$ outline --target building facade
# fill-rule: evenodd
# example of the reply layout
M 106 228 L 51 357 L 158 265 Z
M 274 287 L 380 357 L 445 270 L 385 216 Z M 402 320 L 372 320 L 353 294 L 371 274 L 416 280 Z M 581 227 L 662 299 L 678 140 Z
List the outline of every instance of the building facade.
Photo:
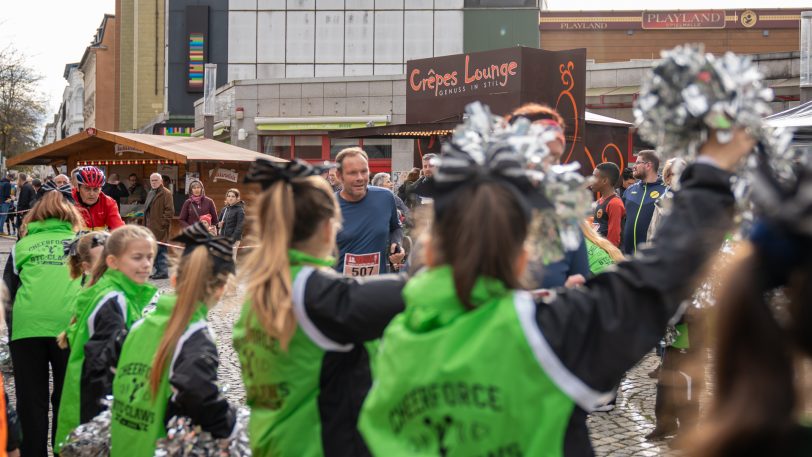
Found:
M 657 60 L 632 60 L 634 61 L 600 63 L 588 62 L 587 66 L 586 95 L 586 108 L 592 112 L 630 122 L 634 122 L 633 105 L 639 94 L 641 81 L 645 73 L 655 64 Z M 800 102 L 800 52 L 755 54 L 751 56 L 754 62 L 764 76 L 764 84 L 773 89 L 775 96 L 772 106 L 774 112 L 778 112 L 797 106 Z
M 257 79 L 393 75 L 403 75 L 406 60 L 463 52 L 463 0 L 231 0 L 229 6 L 228 81 Z
M 145 0 L 116 0 L 116 9 L 115 16 L 117 20 L 116 35 L 119 46 L 118 63 L 116 70 L 119 102 L 118 117 L 115 123 L 116 130 L 125 131 L 137 129 L 165 112 L 165 22 L 167 1 Z
M 119 106 L 119 100 L 115 82 L 116 56 L 118 49 L 115 42 L 116 30 L 116 23 L 115 16 L 107 14 L 103 19 L 91 44 L 86 49 L 79 64 L 79 68 L 83 75 L 84 91 L 84 105 L 83 110 L 84 128 L 94 128 L 112 131 L 116 130 L 115 119 Z
M 56 129 L 56 139 L 58 140 L 83 131 L 84 127 L 84 79 L 78 63 L 66 64 L 63 76 L 68 83 L 67 87 L 63 90 L 63 98 L 58 115 Z
M 661 51 L 686 43 L 704 43 L 706 50 L 712 53 L 723 53 L 729 51 L 742 54 L 757 54 L 799 51 L 801 9 L 743 9 L 693 11 L 687 10 L 665 11 L 658 10 L 636 11 L 542 11 L 539 16 L 540 44 L 541 49 L 559 50 L 583 47 L 587 49 L 587 58 L 599 62 L 621 62 L 637 59 L 658 59 Z
M 236 145 L 286 159 L 297 158 L 315 161 L 334 159 L 337 152 L 346 147 L 361 146 L 368 152 L 372 171 L 401 170 L 411 168 L 413 144 L 411 140 L 384 139 L 364 140 L 329 139 L 328 131 L 406 122 L 406 80 L 404 75 L 382 76 L 318 78 L 291 78 L 267 80 L 234 81 L 218 89 L 215 122 L 215 136 Z M 202 99 L 195 103 L 195 127 L 202 130 Z
M 167 115 L 165 119 L 153 128 L 152 133 L 182 136 L 191 135 L 194 125 L 194 102 L 203 95 L 203 64 L 208 63 L 217 64 L 217 88 L 227 83 L 228 71 L 228 26 L 229 0 L 173 0 L 168 2 L 167 47 Z

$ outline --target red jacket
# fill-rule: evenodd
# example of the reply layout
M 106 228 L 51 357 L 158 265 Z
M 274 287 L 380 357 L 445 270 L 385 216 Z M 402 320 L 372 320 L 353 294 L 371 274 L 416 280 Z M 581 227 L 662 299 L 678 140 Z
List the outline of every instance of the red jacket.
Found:
M 89 206 L 84 204 L 81 200 L 78 190 L 74 188 L 73 193 L 73 197 L 76 203 L 75 206 L 83 216 L 85 225 L 88 230 L 103 230 L 107 229 L 112 230 L 125 225 L 120 216 L 118 207 L 116 203 L 113 199 L 101 192 L 100 191 L 99 198 L 95 204 Z

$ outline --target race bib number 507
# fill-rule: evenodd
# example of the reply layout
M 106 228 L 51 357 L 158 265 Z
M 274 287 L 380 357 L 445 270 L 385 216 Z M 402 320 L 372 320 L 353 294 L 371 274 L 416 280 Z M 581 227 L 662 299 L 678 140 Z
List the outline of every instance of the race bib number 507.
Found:
M 344 275 L 349 276 L 367 276 L 378 275 L 380 272 L 380 253 L 360 254 L 354 254 L 346 253 L 344 259 Z

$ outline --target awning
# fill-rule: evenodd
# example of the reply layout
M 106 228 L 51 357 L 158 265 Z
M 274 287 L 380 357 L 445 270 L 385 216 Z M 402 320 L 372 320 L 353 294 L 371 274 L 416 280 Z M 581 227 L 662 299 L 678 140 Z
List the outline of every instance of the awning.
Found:
M 443 136 L 450 135 L 456 128 L 460 121 L 455 120 L 433 123 L 396 124 L 377 127 L 370 127 L 350 129 L 334 130 L 329 132 L 329 138 L 400 138 L 404 139 L 427 138 L 433 136 Z
M 431 123 L 396 124 L 379 127 L 372 127 L 329 131 L 329 138 L 398 138 L 409 139 L 426 138 L 434 136 L 447 136 L 453 133 L 456 128 L 462 121 L 456 120 Z M 586 123 L 623 127 L 631 127 L 632 123 L 586 111 L 585 117 Z
M 379 126 L 383 126 L 389 123 L 392 118 L 388 115 L 372 115 L 370 116 L 331 116 L 309 117 L 256 117 L 254 121 L 258 131 L 288 131 L 311 130 L 328 130 L 351 129 Z
M 148 160 L 156 158 L 180 164 L 184 164 L 190 161 L 213 162 L 251 162 L 258 158 L 279 161 L 285 160 L 210 139 L 132 133 L 108 132 L 91 128 L 64 139 L 7 159 L 7 167 L 25 164 L 32 165 L 46 165 L 58 162 L 67 162 L 69 156 L 78 161 L 99 160 Z M 117 154 L 115 145 L 121 145 Z M 147 153 L 154 157 L 146 157 Z

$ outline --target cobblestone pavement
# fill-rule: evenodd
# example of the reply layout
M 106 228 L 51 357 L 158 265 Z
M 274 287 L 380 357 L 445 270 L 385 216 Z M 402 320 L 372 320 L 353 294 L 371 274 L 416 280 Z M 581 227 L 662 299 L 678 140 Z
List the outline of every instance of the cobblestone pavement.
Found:
M 657 363 L 657 357 L 653 353 L 648 355 L 635 367 L 630 371 L 621 383 L 616 407 L 612 412 L 593 413 L 588 420 L 591 437 L 597 456 L 678 456 L 679 454 L 669 450 L 665 442 L 647 442 L 644 436 L 654 428 L 654 417 L 655 381 L 647 376 Z M 231 330 L 238 317 L 244 294 L 243 287 L 233 285 L 220 302 L 209 314 L 210 323 L 215 335 L 220 358 L 220 368 L 219 375 L 227 398 L 236 405 L 245 402 L 245 393 L 238 358 L 233 349 L 231 342 Z M 13 375 L 4 367 L 5 386 L 12 402 L 16 402 L 14 388 Z M 12 240 L 0 239 L 0 268 L 5 264 L 7 255 L 12 245 Z M 163 292 L 171 291 L 168 280 L 153 282 Z
M 658 357 L 652 352 L 642 359 L 640 363 L 627 373 L 620 386 L 615 409 L 609 412 L 597 412 L 590 415 L 588 421 L 592 442 L 597 456 L 629 457 L 634 456 L 677 456 L 680 454 L 670 450 L 666 442 L 662 441 L 649 442 L 643 437 L 654 429 L 655 380 L 647 376 L 658 364 Z

